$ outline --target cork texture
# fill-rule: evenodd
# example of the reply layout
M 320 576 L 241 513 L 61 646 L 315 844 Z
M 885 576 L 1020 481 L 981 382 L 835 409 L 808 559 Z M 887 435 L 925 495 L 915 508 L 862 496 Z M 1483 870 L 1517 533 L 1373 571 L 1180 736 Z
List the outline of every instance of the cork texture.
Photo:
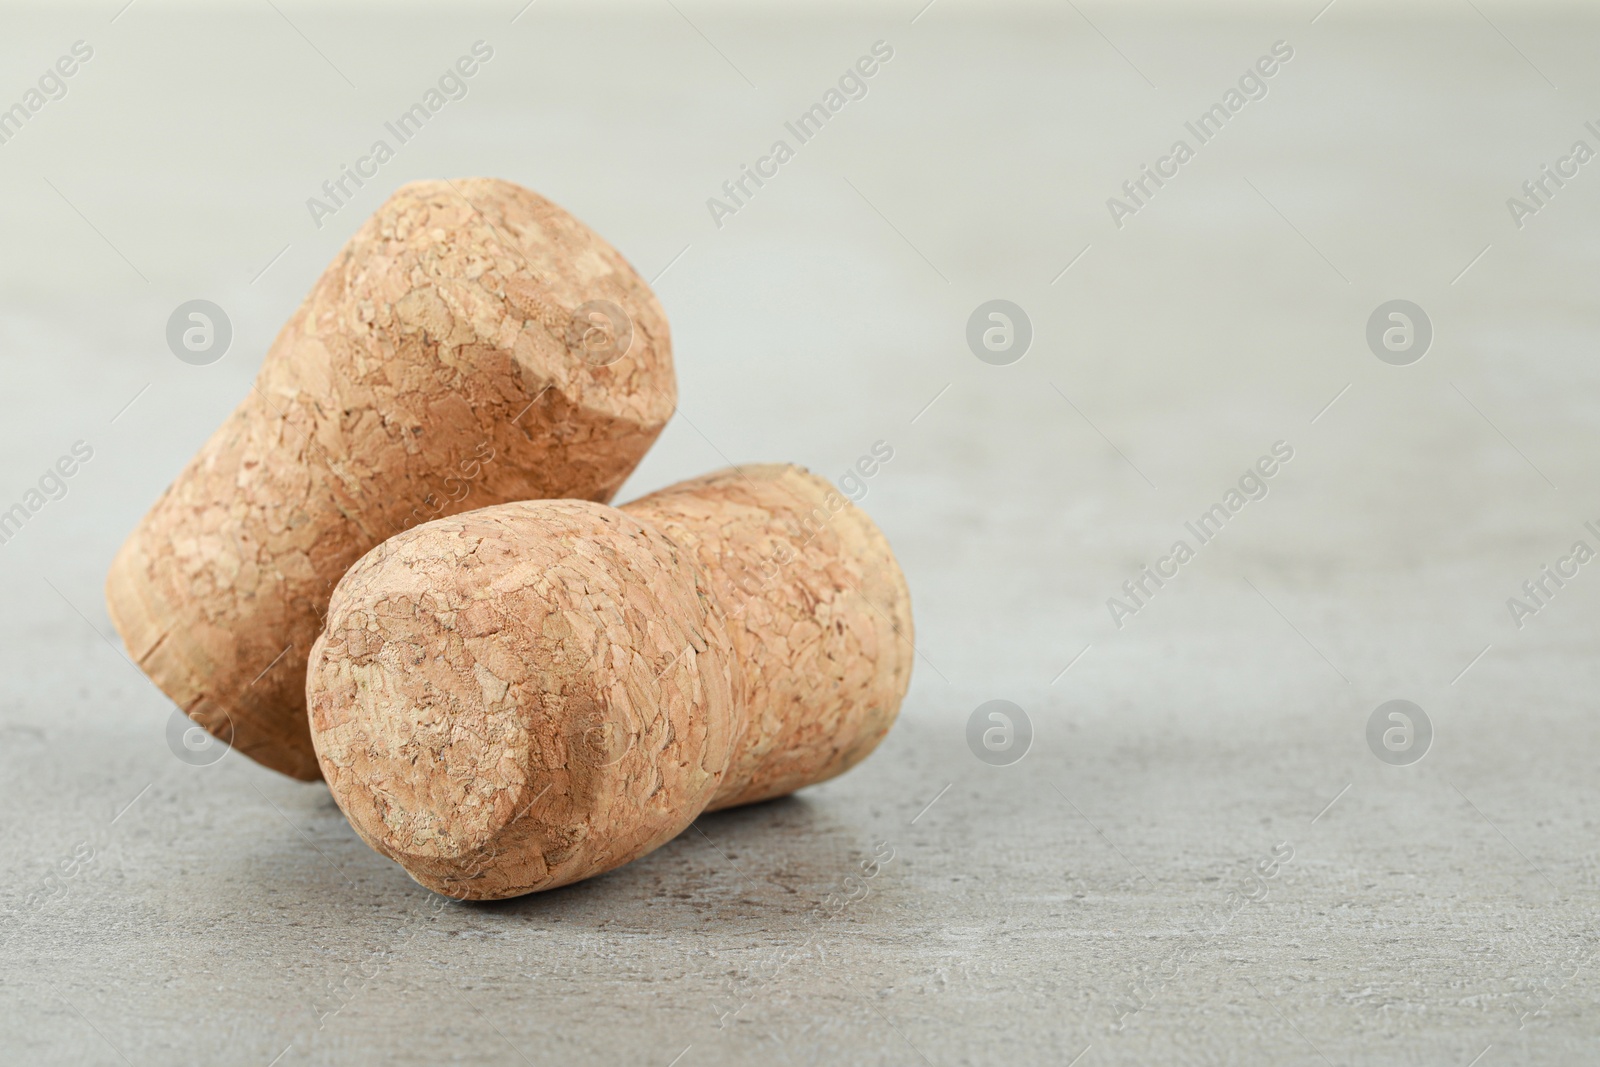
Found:
M 556 497 L 608 501 L 662 429 L 675 405 L 668 321 L 648 286 L 615 250 L 556 205 L 511 183 L 489 179 L 415 182 L 398 190 L 354 235 L 277 337 L 248 396 L 180 474 L 123 545 L 107 577 L 108 609 L 133 659 L 190 716 L 255 760 L 291 776 L 313 780 L 319 773 L 305 717 L 305 666 L 333 588 L 350 565 L 384 539 L 428 520 L 504 501 Z M 586 310 L 594 300 L 622 309 L 614 331 Z
M 701 570 L 666 536 L 616 509 L 580 501 L 539 501 L 496 506 L 433 522 L 390 539 L 359 562 L 336 588 L 325 633 L 313 653 L 307 685 L 313 734 L 330 790 L 361 836 L 431 889 L 463 899 L 496 899 L 562 885 L 609 870 L 678 835 L 709 802 L 729 765 L 743 714 L 736 701 L 743 687 L 720 607 Z
M 827 481 L 793 465 L 753 465 L 718 472 L 680 484 L 625 505 L 623 510 L 654 525 L 691 552 L 705 568 L 729 618 L 735 651 L 744 667 L 747 726 L 734 763 L 710 807 L 716 809 L 777 797 L 837 775 L 864 759 L 887 733 L 908 686 L 915 649 L 908 587 L 885 538 L 863 511 L 843 498 Z
M 906 584 L 885 540 L 866 516 L 816 477 L 797 467 L 774 465 L 724 471 L 669 488 L 618 509 L 573 500 L 504 504 L 433 522 L 389 539 L 354 566 L 333 594 L 327 629 L 312 654 L 307 683 L 313 737 L 331 792 L 361 836 L 431 889 L 464 899 L 495 899 L 558 886 L 610 869 L 665 843 L 704 810 L 775 797 L 840 773 L 864 758 L 888 732 L 910 680 L 913 634 Z

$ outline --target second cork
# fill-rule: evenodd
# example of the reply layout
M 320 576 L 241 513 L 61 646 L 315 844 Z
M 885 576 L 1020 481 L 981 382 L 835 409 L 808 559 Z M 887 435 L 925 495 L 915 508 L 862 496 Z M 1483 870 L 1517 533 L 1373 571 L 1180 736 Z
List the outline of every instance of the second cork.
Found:
M 462 899 L 497 899 L 560 886 L 615 868 L 676 837 L 703 811 L 777 797 L 841 773 L 865 758 L 887 733 L 907 689 L 913 654 L 909 591 L 888 544 L 871 520 L 818 477 L 791 465 L 730 469 L 660 491 L 619 509 L 576 500 L 507 503 L 432 522 L 395 536 L 358 561 L 333 593 L 326 631 L 313 649 L 306 686 L 313 740 L 329 789 L 360 835 L 428 888 Z

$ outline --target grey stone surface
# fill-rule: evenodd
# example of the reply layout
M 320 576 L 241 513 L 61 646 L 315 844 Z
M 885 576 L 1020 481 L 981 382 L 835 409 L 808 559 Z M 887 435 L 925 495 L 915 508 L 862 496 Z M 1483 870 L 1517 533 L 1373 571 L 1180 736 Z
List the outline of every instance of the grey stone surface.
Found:
M 1587 164 L 1518 228 L 1505 202 L 1600 122 L 1593 16 L 1502 3 L 1399 9 L 1345 0 L 1222 15 L 1090 5 L 991 11 L 953 0 L 784 17 L 680 3 L 622 14 L 548 2 L 433 11 L 310 6 L 9 8 L 0 44 L 6 106 L 80 38 L 94 55 L 0 152 L 0 334 L 4 347 L 0 509 L 10 506 L 80 439 L 94 456 L 0 548 L 0 731 L 7 827 L 0 857 L 0 1059 L 16 1063 L 1231 1064 L 1581 1064 L 1600 1059 L 1595 679 L 1600 579 L 1589 563 L 1518 626 L 1506 602 L 1600 523 L 1595 284 L 1600 161 Z M 494 906 L 443 905 L 357 841 L 326 794 L 238 758 L 191 767 L 167 748 L 169 703 L 125 660 L 101 606 L 100 581 L 119 540 L 245 390 L 271 337 L 350 230 L 400 181 L 462 173 L 506 176 L 553 197 L 608 236 L 655 282 L 674 324 L 683 408 L 624 496 L 731 462 L 791 459 L 838 478 L 879 439 L 895 449 L 862 500 L 900 551 L 917 609 L 920 659 L 900 725 L 865 766 L 797 797 L 711 817 L 650 857 L 590 883 Z M 304 204 L 480 37 L 495 57 L 350 203 L 315 227 Z M 880 38 L 894 58 L 720 228 L 705 203 Z M 1118 229 L 1106 203 L 1280 39 L 1295 56 Z M 1280 440 L 1294 457 L 1119 628 L 1106 604 Z M 167 350 L 167 316 L 192 298 L 227 308 L 235 336 L 221 361 L 194 367 Z M 991 767 L 967 748 L 968 715 L 999 698 L 1026 709 L 1035 739 L 1021 762 Z M 1421 305 L 1435 328 L 1425 359 L 1395 367 L 1367 349 L 1368 315 L 1395 298 Z M 1024 359 L 994 367 L 968 350 L 967 317 L 993 298 L 1021 305 L 1035 331 Z M 1434 727 L 1424 759 L 1393 767 L 1368 750 L 1368 716 L 1388 699 L 1415 701 Z

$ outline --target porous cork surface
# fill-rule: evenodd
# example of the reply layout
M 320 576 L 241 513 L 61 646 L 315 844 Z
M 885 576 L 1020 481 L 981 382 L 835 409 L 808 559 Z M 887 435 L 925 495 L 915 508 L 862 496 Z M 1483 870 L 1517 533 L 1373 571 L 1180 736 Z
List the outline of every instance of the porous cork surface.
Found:
M 120 549 L 107 579 L 107 607 L 133 659 L 190 716 L 249 756 L 288 775 L 313 780 L 319 773 L 305 717 L 305 666 L 332 589 L 350 565 L 381 541 L 423 521 L 503 501 L 555 497 L 608 501 L 654 440 L 674 409 L 675 387 L 666 317 L 649 288 L 620 254 L 562 209 L 526 189 L 496 179 L 415 182 L 399 189 L 354 235 L 274 341 L 251 392 L 166 491 Z M 605 364 L 593 357 L 594 336 L 573 327 L 575 310 L 597 299 L 619 306 L 631 322 L 631 343 L 623 356 Z
M 767 799 L 834 776 L 863 759 L 887 733 L 908 685 L 913 652 L 909 594 L 888 544 L 869 519 L 823 480 L 795 466 L 769 465 L 724 471 L 679 484 L 618 509 L 571 500 L 505 504 L 426 524 L 387 541 L 354 566 L 333 594 L 327 630 L 313 651 L 307 682 L 313 736 L 331 792 L 363 838 L 430 888 L 464 899 L 494 899 L 558 886 L 610 869 L 665 843 L 705 810 Z
M 660 532 L 615 509 L 578 500 L 504 504 L 433 522 L 392 538 L 357 563 L 334 591 L 326 631 L 313 652 L 307 686 L 316 746 L 330 790 L 360 835 L 430 889 L 462 899 L 495 899 L 556 887 L 613 868 L 676 837 L 709 802 L 730 761 L 740 721 L 738 667 L 718 603 L 698 566 Z
M 623 506 L 623 510 L 656 526 L 696 557 L 707 572 L 729 619 L 734 649 L 743 667 L 747 724 L 733 764 L 710 806 L 712 810 L 776 797 L 838 775 L 864 759 L 884 737 L 897 714 L 909 682 L 915 652 L 908 585 L 886 540 L 864 511 L 841 496 L 826 480 L 794 465 L 773 464 L 723 470 L 679 484 Z

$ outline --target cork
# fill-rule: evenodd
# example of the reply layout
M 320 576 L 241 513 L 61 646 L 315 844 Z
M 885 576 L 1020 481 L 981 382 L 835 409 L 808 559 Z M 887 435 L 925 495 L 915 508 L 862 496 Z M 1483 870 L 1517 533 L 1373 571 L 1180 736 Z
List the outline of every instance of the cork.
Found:
M 909 681 L 913 650 L 909 594 L 887 542 L 862 512 L 800 467 L 773 465 L 724 471 L 672 487 L 618 509 L 581 501 L 533 501 L 493 506 L 420 526 L 386 541 L 356 564 L 333 593 L 325 632 L 312 653 L 306 688 L 313 738 L 331 793 L 362 838 L 430 889 L 461 899 L 497 899 L 557 887 L 602 873 L 650 851 L 680 833 L 703 811 L 777 796 L 841 773 L 868 755 L 892 725 Z
M 886 540 L 864 511 L 845 500 L 827 481 L 794 465 L 759 465 L 721 471 L 668 488 L 624 506 L 623 511 L 652 524 L 694 554 L 707 573 L 730 620 L 735 653 L 745 668 L 746 731 L 733 765 L 710 806 L 712 810 L 769 799 L 836 776 L 863 760 L 888 732 L 909 682 L 913 655 L 913 632 L 908 587 Z
M 742 689 L 723 613 L 701 569 L 662 533 L 616 509 L 578 500 L 503 504 L 428 523 L 390 539 L 353 566 L 333 595 L 326 631 L 313 651 L 307 686 L 312 730 L 329 789 L 361 836 L 431 889 L 461 898 L 496 899 L 572 882 L 611 868 L 672 839 L 710 800 L 728 768 L 742 715 L 735 698 Z
M 178 476 L 122 546 L 107 577 L 107 606 L 132 658 L 189 716 L 257 762 L 306 781 L 320 775 L 305 715 L 305 666 L 335 585 L 351 564 L 382 541 L 429 520 L 504 501 L 556 497 L 608 501 L 642 457 L 675 409 L 675 386 L 666 316 L 647 285 L 618 252 L 558 206 L 515 184 L 490 179 L 415 182 L 399 189 L 352 237 L 277 336 L 248 395 Z

